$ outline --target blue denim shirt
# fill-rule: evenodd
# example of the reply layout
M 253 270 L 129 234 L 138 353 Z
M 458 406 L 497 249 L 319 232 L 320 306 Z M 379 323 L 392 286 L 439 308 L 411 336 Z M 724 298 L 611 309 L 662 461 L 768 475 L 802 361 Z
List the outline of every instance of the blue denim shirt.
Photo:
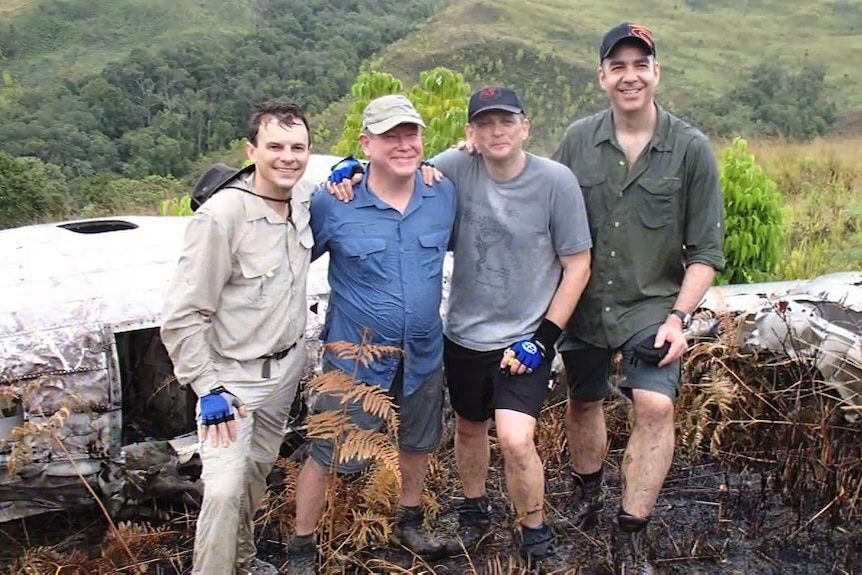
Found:
M 331 291 L 322 338 L 326 343 L 340 341 L 361 342 L 364 328 L 368 328 L 370 344 L 398 346 L 404 350 L 404 395 L 409 395 L 442 366 L 442 324 L 440 314 L 442 291 L 442 267 L 456 216 L 457 202 L 454 186 L 448 179 L 429 187 L 422 182 L 421 173 L 417 171 L 414 193 L 403 214 L 379 199 L 367 186 L 367 173 L 361 184 L 355 187 L 353 201 L 346 203 L 339 201 L 322 187 L 313 195 L 311 203 L 311 223 L 315 241 L 312 257 L 316 259 L 326 251 L 330 257 L 328 275 Z M 326 352 L 324 358 L 346 373 L 357 373 L 357 379 L 389 390 L 402 356 L 383 356 L 366 367 Z

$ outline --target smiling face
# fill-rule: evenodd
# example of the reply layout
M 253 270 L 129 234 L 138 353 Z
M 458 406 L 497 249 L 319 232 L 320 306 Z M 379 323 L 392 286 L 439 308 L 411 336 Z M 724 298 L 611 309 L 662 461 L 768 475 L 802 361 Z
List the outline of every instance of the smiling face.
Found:
M 654 57 L 650 56 L 645 46 L 636 42 L 622 42 L 602 62 L 598 70 L 598 79 L 601 87 L 608 95 L 615 111 L 623 113 L 633 113 L 647 108 L 652 105 L 656 87 L 660 78 L 660 68 Z
M 273 117 L 266 118 L 261 123 L 254 142 L 248 142 L 246 146 L 247 157 L 255 164 L 255 187 L 257 192 L 265 195 L 286 196 L 304 174 L 310 155 L 309 134 L 304 124 L 300 121 L 290 124 L 284 124 Z
M 503 161 L 516 158 L 520 154 L 524 142 L 529 134 L 529 122 L 523 115 L 499 110 L 491 110 L 477 115 L 467 126 L 466 130 L 468 139 L 474 143 L 480 153 L 485 157 L 494 161 Z
M 379 135 L 374 135 L 366 132 L 360 135 L 360 143 L 373 168 L 381 170 L 393 176 L 407 177 L 412 176 L 419 167 L 423 157 L 422 131 L 420 126 L 412 123 L 402 123 Z

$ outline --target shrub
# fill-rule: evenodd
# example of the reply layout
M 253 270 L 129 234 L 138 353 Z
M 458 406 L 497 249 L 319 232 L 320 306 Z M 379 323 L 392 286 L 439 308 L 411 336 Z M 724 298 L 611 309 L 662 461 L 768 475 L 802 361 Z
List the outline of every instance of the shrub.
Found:
M 718 275 L 718 283 L 749 283 L 769 280 L 777 272 L 784 236 L 782 224 L 782 201 L 775 184 L 764 172 L 748 149 L 747 141 L 737 137 L 723 155 L 720 180 L 724 196 L 726 234 L 724 244 L 724 251 L 727 262 L 725 270 Z

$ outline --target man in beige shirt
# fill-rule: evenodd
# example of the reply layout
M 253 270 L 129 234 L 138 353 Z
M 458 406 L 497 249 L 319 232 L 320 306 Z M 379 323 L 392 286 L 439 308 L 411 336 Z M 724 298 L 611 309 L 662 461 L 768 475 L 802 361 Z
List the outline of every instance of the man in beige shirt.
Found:
M 247 154 L 255 169 L 237 175 L 201 206 L 188 225 L 184 247 L 165 303 L 161 336 L 172 360 L 179 384 L 191 386 L 199 398 L 198 406 L 204 497 L 197 524 L 193 573 L 203 575 L 276 574 L 275 567 L 257 558 L 253 537 L 253 519 L 266 488 L 266 479 L 278 454 L 286 422 L 305 363 L 306 280 L 313 243 L 309 211 L 311 185 L 300 181 L 310 156 L 309 126 L 301 110 L 295 104 L 264 104 L 250 115 Z

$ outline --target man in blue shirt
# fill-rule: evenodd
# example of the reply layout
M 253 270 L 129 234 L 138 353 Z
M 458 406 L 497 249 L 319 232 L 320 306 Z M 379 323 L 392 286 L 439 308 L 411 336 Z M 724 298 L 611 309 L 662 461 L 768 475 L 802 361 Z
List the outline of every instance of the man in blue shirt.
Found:
M 422 132 L 425 123 L 406 97 L 392 94 L 372 101 L 365 109 L 360 144 L 371 162 L 352 203 L 343 203 L 323 190 L 312 196 L 311 215 L 315 242 L 313 258 L 330 252 L 329 277 L 331 292 L 323 338 L 326 343 L 341 341 L 360 343 L 365 337 L 370 344 L 401 347 L 405 354 L 385 356 L 364 367 L 327 351 L 324 356 L 325 369 L 340 369 L 365 383 L 389 390 L 399 407 L 399 461 L 402 477 L 399 516 L 393 531 L 393 541 L 420 555 L 434 559 L 442 554 L 445 547 L 424 529 L 420 498 L 427 470 L 428 454 L 437 449 L 442 433 L 443 378 L 442 373 L 443 337 L 439 311 L 442 294 L 442 268 L 455 218 L 457 204 L 454 185 L 448 180 L 426 187 L 418 169 L 423 157 Z M 316 553 L 313 532 L 324 508 L 326 490 L 333 470 L 333 443 L 311 438 L 309 456 L 299 476 L 296 493 L 297 508 L 296 533 L 288 547 L 289 573 L 316 573 Z M 378 428 L 382 421 L 362 410 L 361 405 L 351 404 L 347 409 L 352 421 L 362 428 Z M 340 399 L 321 395 L 313 406 L 315 410 L 341 409 Z M 360 471 L 368 462 L 354 459 L 337 465 L 340 473 Z

